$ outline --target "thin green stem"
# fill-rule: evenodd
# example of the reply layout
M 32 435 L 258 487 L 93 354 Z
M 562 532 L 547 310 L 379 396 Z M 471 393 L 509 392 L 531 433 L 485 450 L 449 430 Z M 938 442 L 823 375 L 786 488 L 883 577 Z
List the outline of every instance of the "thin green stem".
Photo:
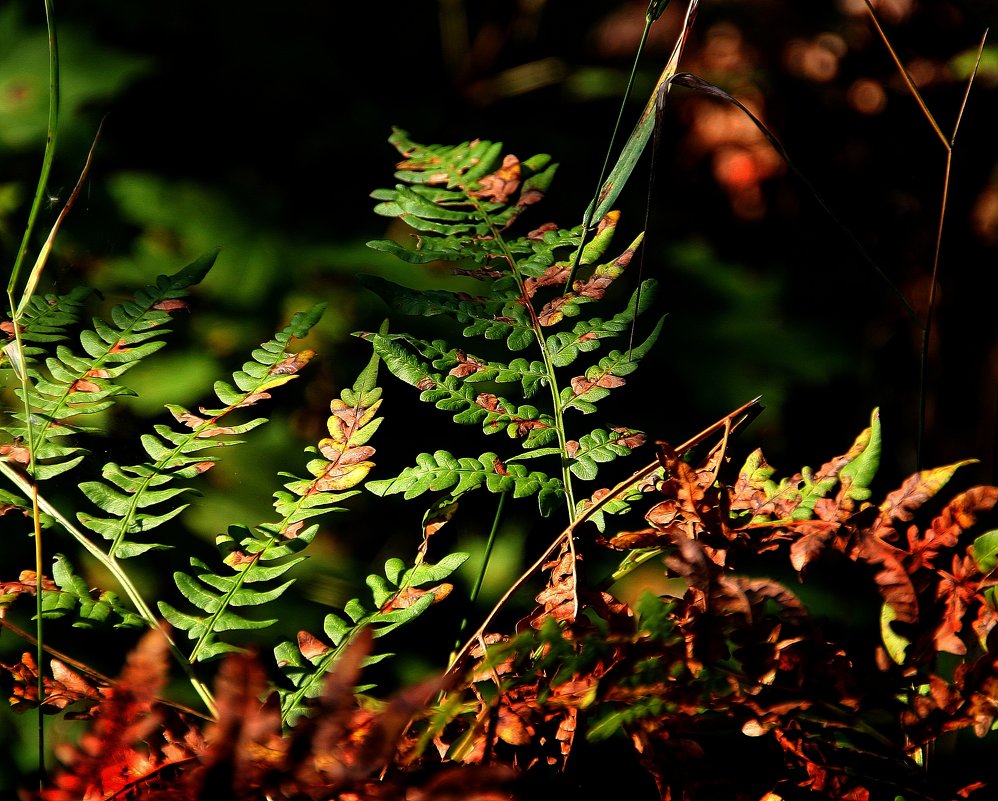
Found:
M 19 324 L 21 306 L 15 305 L 13 298 L 43 200 L 55 155 L 58 129 L 60 83 L 57 33 L 52 0 L 44 0 L 48 39 L 49 71 L 49 96 L 47 133 L 42 165 L 33 201 L 8 282 L 7 294 L 14 332 L 17 364 L 12 364 L 20 380 L 28 443 L 28 453 L 33 454 L 32 418 L 29 400 L 28 379 Z M 36 588 L 37 690 L 39 702 L 37 717 L 37 742 L 39 777 L 39 788 L 43 788 L 46 772 L 45 758 L 46 754 L 44 722 L 42 707 L 44 699 L 44 638 L 42 608 L 43 549 L 37 491 L 33 477 L 35 461 L 32 456 L 27 469 L 32 477 L 29 485 L 32 510 Z
M 8 284 L 8 294 L 12 296 L 17 286 L 24 259 L 27 255 L 38 214 L 43 205 L 48 181 L 55 155 L 58 128 L 60 87 L 58 46 L 53 4 L 51 0 L 44 0 L 48 35 L 49 63 L 49 94 L 47 135 L 42 165 L 32 205 Z
M 473 587 L 469 596 L 468 609 L 473 607 L 476 603 L 482 587 L 502 519 L 504 508 L 509 492 L 501 492 L 483 555 L 482 562 Z M 466 614 L 460 624 L 454 649 L 448 661 L 448 670 L 457 656 L 460 640 L 468 624 L 468 617 Z

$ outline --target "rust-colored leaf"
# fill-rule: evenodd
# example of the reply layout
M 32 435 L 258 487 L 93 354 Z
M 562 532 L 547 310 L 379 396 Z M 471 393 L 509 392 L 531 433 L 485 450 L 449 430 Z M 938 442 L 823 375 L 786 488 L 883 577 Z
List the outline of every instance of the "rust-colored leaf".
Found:
M 914 474 L 907 478 L 898 489 L 888 494 L 880 507 L 880 513 L 872 528 L 875 532 L 893 530 L 892 521 L 910 522 L 919 508 L 936 494 L 949 480 L 958 468 L 968 463 L 959 462 L 943 467 L 925 470 Z M 879 536 L 888 536 L 882 532 Z
M 542 326 L 547 326 L 556 325 L 564 319 L 564 313 L 560 310 L 573 299 L 570 295 L 556 297 L 548 302 L 538 311 L 537 315 L 538 323 Z
M 460 378 L 464 378 L 477 372 L 487 369 L 487 365 L 483 362 L 473 357 L 469 356 L 459 349 L 456 353 L 457 365 L 449 371 L 449 375 Z
M 63 747 L 60 752 L 64 767 L 39 794 L 40 801 L 79 801 L 83 799 L 108 799 L 132 794 L 143 798 L 143 792 L 155 793 L 167 766 L 189 762 L 204 749 L 204 742 L 196 730 L 182 715 L 159 704 L 155 698 L 166 681 L 167 645 L 162 631 L 152 630 L 144 635 L 130 655 L 115 687 L 102 692 L 100 710 L 91 729 L 80 738 L 78 745 Z
M 959 540 L 960 535 L 975 525 L 979 515 L 991 512 L 998 503 L 998 486 L 976 486 L 959 494 L 949 501 L 937 517 L 933 519 L 930 528 L 925 537 L 935 549 L 954 547 Z
M 184 301 L 179 299 L 165 299 L 154 304 L 152 308 L 159 310 L 170 312 L 187 308 L 188 304 Z
M 793 530 L 797 537 L 791 544 L 790 549 L 791 564 L 797 572 L 802 572 L 806 565 L 818 557 L 832 541 L 839 528 L 838 524 L 817 520 L 803 521 L 800 525 L 794 526 Z
M 504 157 L 502 166 L 495 172 L 482 178 L 478 183 L 480 188 L 469 192 L 471 196 L 481 198 L 492 202 L 506 203 L 519 186 L 521 177 L 521 162 L 515 155 L 509 154 Z
M 531 620 L 531 626 L 538 628 L 542 627 L 545 616 L 549 616 L 559 621 L 566 621 L 574 619 L 577 600 L 577 592 L 575 563 L 576 555 L 565 540 L 562 545 L 558 555 L 555 559 L 544 564 L 541 569 L 551 571 L 547 586 L 534 598 L 542 606 L 543 614 L 534 616 Z
M 235 429 L 225 426 L 213 426 L 197 432 L 197 438 L 206 439 L 220 436 L 231 435 L 235 433 Z
M 292 355 L 271 367 L 268 371 L 270 375 L 288 375 L 296 373 L 303 367 L 308 364 L 315 355 L 315 351 L 310 349 L 304 349 Z
M 533 297 L 538 289 L 545 287 L 556 287 L 560 288 L 564 286 L 571 271 L 571 262 L 564 261 L 555 263 L 547 268 L 538 276 L 529 276 L 524 281 L 525 294 L 529 298 Z
M 526 236 L 527 239 L 534 241 L 542 240 L 546 232 L 558 230 L 558 224 L 551 222 L 547 222 L 528 232 Z
M 412 587 L 405 587 L 393 596 L 380 608 L 379 612 L 387 612 L 392 610 L 409 608 L 427 594 L 433 595 L 433 603 L 439 602 L 446 598 L 453 590 L 453 584 L 443 583 L 434 587 L 427 589 Z
M 302 630 L 297 633 L 297 641 L 298 647 L 306 659 L 312 661 L 328 652 L 329 648 L 324 642 L 307 631 Z
M 174 408 L 171 413 L 178 422 L 194 430 L 205 423 L 205 419 L 185 410 L 181 410 Z
M 0 457 L 12 462 L 26 465 L 30 463 L 30 449 L 17 444 L 5 444 L 0 446 Z

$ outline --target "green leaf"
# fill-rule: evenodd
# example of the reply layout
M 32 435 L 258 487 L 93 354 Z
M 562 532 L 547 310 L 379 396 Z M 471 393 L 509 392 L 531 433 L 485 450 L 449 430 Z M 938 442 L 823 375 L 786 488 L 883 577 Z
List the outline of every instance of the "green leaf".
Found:
M 847 456 L 852 457 L 848 464 L 840 470 L 839 479 L 844 486 L 848 486 L 848 496 L 854 500 L 861 501 L 867 500 L 873 494 L 869 488 L 878 469 L 882 445 L 879 409 L 874 409 L 871 418 L 871 426 L 862 433 Z
M 970 552 L 981 573 L 987 575 L 998 567 L 998 528 L 982 534 L 975 539 L 971 546 Z

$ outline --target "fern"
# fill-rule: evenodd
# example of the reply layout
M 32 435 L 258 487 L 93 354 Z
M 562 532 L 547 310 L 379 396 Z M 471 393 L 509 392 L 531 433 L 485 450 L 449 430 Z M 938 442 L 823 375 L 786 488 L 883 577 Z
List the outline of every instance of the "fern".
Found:
M 155 425 L 155 434 L 142 435 L 141 443 L 150 460 L 131 467 L 108 463 L 102 471 L 103 480 L 80 483 L 80 490 L 108 516 L 102 518 L 79 512 L 79 521 L 111 543 L 108 550 L 112 558 L 124 559 L 167 546 L 161 543 L 142 543 L 132 540 L 133 536 L 151 531 L 172 519 L 186 508 L 186 504 L 172 504 L 176 498 L 191 491 L 189 486 L 172 486 L 176 479 L 191 479 L 211 468 L 215 464 L 202 453 L 210 449 L 238 444 L 239 440 L 231 438 L 252 430 L 267 421 L 260 417 L 240 424 L 226 425 L 222 420 L 236 410 L 252 406 L 270 396 L 270 391 L 292 380 L 313 355 L 310 350 L 294 354 L 286 350 L 291 339 L 303 337 L 321 316 L 324 306 L 319 305 L 307 312 L 295 314 L 289 324 L 270 341 L 253 351 L 251 360 L 233 375 L 234 386 L 221 380 L 215 383 L 214 392 L 224 406 L 213 409 L 200 408 L 201 417 L 175 404 L 167 407 L 177 421 L 187 429 L 182 431 L 161 424 Z M 160 509 L 156 514 L 144 511 L 153 507 Z
M 188 288 L 202 280 L 215 261 L 216 253 L 197 260 L 172 276 L 160 276 L 154 285 L 138 291 L 133 299 L 112 308 L 110 323 L 95 318 L 93 328 L 82 331 L 79 339 L 84 357 L 61 344 L 45 360 L 45 370 L 39 370 L 34 357 L 43 355 L 41 350 L 34 346 L 19 355 L 13 343 L 4 350 L 26 383 L 26 408 L 11 414 L 14 422 L 1 427 L 13 442 L 4 446 L 4 456 L 30 466 L 34 480 L 48 479 L 70 471 L 85 458 L 85 449 L 64 442 L 72 435 L 89 430 L 75 421 L 78 416 L 97 413 L 113 405 L 115 396 L 131 393 L 127 388 L 116 383 L 117 378 L 165 344 L 161 337 L 172 312 L 185 306 L 183 299 Z M 26 308 L 23 339 L 29 342 L 55 342 L 64 337 L 64 328 L 75 320 L 83 299 L 83 293 L 72 293 L 62 298 L 34 299 Z
M 295 689 L 279 688 L 283 721 L 293 726 L 307 711 L 306 699 L 317 697 L 321 693 L 325 676 L 342 654 L 345 649 L 361 631 L 370 628 L 376 637 L 381 637 L 414 620 L 435 603 L 448 596 L 453 586 L 442 582 L 468 559 L 467 553 L 451 553 L 434 565 L 418 559 L 408 569 L 402 559 L 392 558 L 385 563 L 384 575 L 374 574 L 368 576 L 366 582 L 371 594 L 369 603 L 353 597 L 342 609 L 346 618 L 332 612 L 324 618 L 323 629 L 332 646 L 306 631 L 299 632 L 297 643 L 283 642 L 273 650 L 278 665 Z M 369 665 L 387 658 L 391 654 L 378 654 L 366 659 L 365 664 Z M 370 685 L 357 690 L 370 689 Z
M 382 239 L 367 244 L 413 264 L 442 261 L 456 262 L 456 271 L 483 283 L 481 296 L 435 290 L 419 291 L 370 276 L 363 281 L 397 313 L 425 316 L 446 315 L 463 326 L 460 347 L 441 340 L 427 341 L 411 335 L 361 333 L 394 376 L 420 390 L 420 399 L 451 415 L 456 424 L 478 426 L 486 436 L 504 431 L 519 448 L 503 454 L 491 451 L 475 456 L 457 456 L 445 450 L 422 454 L 397 477 L 368 483 L 367 488 L 380 495 L 402 493 L 408 500 L 429 491 L 459 495 L 482 488 L 519 497 L 536 496 L 545 515 L 567 498 L 572 519 L 577 513 L 572 482 L 594 480 L 602 465 L 627 455 L 641 439 L 637 432 L 613 438 L 600 427 L 572 438 L 564 419 L 564 412 L 593 413 L 597 403 L 620 385 L 650 350 L 661 329 L 661 319 L 638 347 L 614 350 L 578 375 L 565 376 L 560 373 L 610 338 L 631 335 L 637 319 L 654 301 L 655 281 L 646 281 L 635 290 L 624 309 L 609 317 L 580 317 L 586 305 L 601 302 L 631 261 L 643 238 L 639 236 L 618 256 L 605 260 L 620 217 L 616 211 L 606 215 L 590 241 L 583 246 L 582 226 L 562 230 L 550 224 L 516 235 L 512 229 L 526 209 L 541 200 L 557 169 L 545 154 L 521 162 L 513 155 L 502 156 L 502 145 L 478 140 L 451 147 L 418 145 L 397 128 L 389 140 L 405 158 L 398 166 L 396 187 L 373 192 L 376 213 L 399 218 L 415 231 L 414 249 Z M 525 468 L 516 461 L 546 457 L 557 462 L 555 475 Z M 532 348 L 536 356 L 502 361 L 491 357 L 497 340 L 513 353 Z M 576 254 L 583 269 L 576 280 L 567 283 Z M 483 355 L 471 352 L 471 340 L 480 340 Z
M 814 518 L 816 504 L 838 487 L 844 504 L 867 500 L 871 494 L 869 487 L 879 465 L 882 438 L 878 409 L 873 411 L 870 426 L 858 436 L 849 451 L 825 464 L 817 472 L 805 466 L 800 472 L 777 483 L 770 479 L 776 470 L 767 464 L 759 449 L 750 454 L 740 472 L 731 511 L 748 515 L 752 523 L 760 523 L 787 520 L 808 520 Z
M 218 573 L 199 559 L 190 559 L 194 574 L 174 572 L 175 584 L 188 601 L 205 614 L 187 614 L 162 601 L 158 608 L 170 625 L 185 631 L 195 642 L 189 657 L 190 662 L 212 659 L 240 648 L 217 639 L 218 632 L 266 628 L 276 620 L 251 620 L 232 611 L 231 607 L 260 607 L 279 598 L 292 584 L 294 579 L 273 583 L 306 557 L 299 555 L 312 541 L 319 530 L 318 524 L 305 525 L 308 520 L 329 512 L 342 511 L 341 502 L 354 495 L 371 468 L 374 449 L 367 444 L 379 426 L 380 389 L 376 385 L 378 358 L 373 357 L 354 385 L 331 403 L 327 425 L 329 436 L 307 449 L 309 478 L 303 479 L 287 474 L 284 489 L 276 492 L 274 506 L 281 519 L 253 530 L 235 527 L 215 541 L 228 572 Z
M 58 553 L 53 560 L 52 574 L 53 580 L 58 589 L 46 589 L 43 593 L 42 605 L 43 615 L 48 618 L 60 618 L 73 614 L 73 627 L 88 628 L 114 620 L 114 627 L 139 628 L 144 626 L 142 619 L 123 605 L 116 594 L 110 591 L 98 592 L 96 596 L 82 577 L 76 574 L 67 558 Z
M 18 324 L 18 333 L 23 347 L 19 350 L 14 342 L 8 342 L 3 349 L 4 358 L 0 358 L 0 369 L 9 369 L 13 367 L 18 375 L 23 375 L 26 369 L 33 365 L 36 357 L 44 354 L 44 349 L 33 343 L 47 343 L 65 340 L 68 336 L 65 330 L 78 321 L 85 301 L 92 291 L 86 287 L 77 287 L 64 295 L 49 294 L 31 297 L 21 314 Z M 0 324 L 0 328 L 10 340 L 14 340 L 14 323 L 9 320 Z

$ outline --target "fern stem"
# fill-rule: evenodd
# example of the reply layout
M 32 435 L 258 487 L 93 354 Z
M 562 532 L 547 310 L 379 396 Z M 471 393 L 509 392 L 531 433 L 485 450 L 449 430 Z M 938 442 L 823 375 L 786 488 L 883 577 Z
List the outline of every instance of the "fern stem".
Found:
M 475 643 L 484 635 L 489 624 L 513 596 L 526 582 L 561 546 L 566 539 L 571 542 L 575 528 L 590 518 L 604 506 L 660 469 L 661 461 L 657 459 L 617 484 L 606 494 L 583 511 L 514 582 L 494 606 L 477 630 L 465 643 L 451 662 L 448 673 L 452 672 L 468 654 Z M 714 433 L 722 429 L 731 432 L 753 419 L 760 409 L 761 396 L 753 399 L 706 428 L 675 449 L 677 453 L 682 454 L 697 446 Z
M 536 311 L 530 303 L 526 288 L 515 257 L 485 208 L 474 196 L 468 194 L 468 199 L 487 223 L 491 234 L 501 249 L 519 288 L 520 294 L 531 321 L 531 328 L 541 354 L 547 377 L 548 388 L 551 394 L 553 415 L 561 454 L 560 465 L 562 479 L 570 524 L 575 520 L 576 508 L 571 473 L 568 460 L 565 456 L 567 452 L 567 435 L 564 423 L 559 387 L 555 370 Z
M 133 604 L 140 615 L 150 628 L 159 629 L 168 642 L 171 652 L 184 671 L 193 687 L 212 717 L 217 716 L 217 709 L 213 698 L 206 685 L 197 678 L 191 666 L 169 633 L 161 625 L 128 575 L 113 556 L 103 551 L 84 534 L 53 505 L 42 496 L 36 494 L 39 509 L 52 517 L 114 577 Z M 5 462 L 0 461 L 0 471 L 13 483 L 26 493 L 32 493 L 31 484 L 13 468 Z

